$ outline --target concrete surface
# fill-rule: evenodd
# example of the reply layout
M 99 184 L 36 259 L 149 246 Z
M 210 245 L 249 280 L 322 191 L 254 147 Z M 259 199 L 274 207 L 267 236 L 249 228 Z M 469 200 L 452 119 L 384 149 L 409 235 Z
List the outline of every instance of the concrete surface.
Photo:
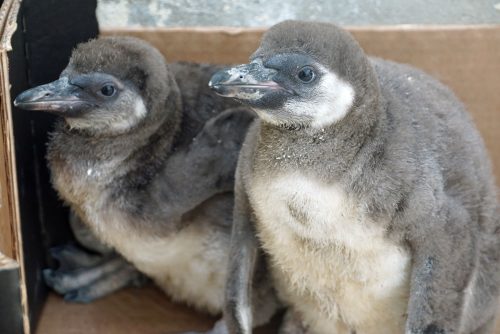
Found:
M 182 0 L 99 0 L 97 14 L 101 27 L 115 27 L 138 26 L 142 27 L 185 26 L 269 26 L 285 19 L 296 19 L 330 21 L 343 25 L 384 25 L 409 24 L 500 24 L 500 0 L 319 0 L 315 1 L 299 0 Z

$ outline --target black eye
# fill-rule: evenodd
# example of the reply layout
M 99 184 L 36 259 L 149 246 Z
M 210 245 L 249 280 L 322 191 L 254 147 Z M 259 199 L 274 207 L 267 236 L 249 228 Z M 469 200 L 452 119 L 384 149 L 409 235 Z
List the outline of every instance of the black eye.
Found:
M 315 73 L 313 68 L 309 66 L 305 66 L 298 72 L 297 76 L 301 81 L 305 83 L 309 83 L 313 81 L 315 77 Z
M 103 86 L 100 91 L 102 95 L 109 97 L 115 94 L 115 89 L 113 85 L 107 84 Z

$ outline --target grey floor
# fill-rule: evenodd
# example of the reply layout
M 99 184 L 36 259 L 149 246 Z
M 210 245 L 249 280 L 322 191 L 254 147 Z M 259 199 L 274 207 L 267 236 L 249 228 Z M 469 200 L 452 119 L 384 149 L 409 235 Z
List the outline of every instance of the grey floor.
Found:
M 101 27 L 115 27 L 138 26 L 142 27 L 181 26 L 237 26 L 244 27 L 269 26 L 286 19 L 295 19 L 329 21 L 342 25 L 384 25 L 407 24 L 500 24 L 500 0 L 318 0 L 314 1 L 300 0 L 215 0 L 211 1 L 195 0 L 98 0 L 98 17 Z

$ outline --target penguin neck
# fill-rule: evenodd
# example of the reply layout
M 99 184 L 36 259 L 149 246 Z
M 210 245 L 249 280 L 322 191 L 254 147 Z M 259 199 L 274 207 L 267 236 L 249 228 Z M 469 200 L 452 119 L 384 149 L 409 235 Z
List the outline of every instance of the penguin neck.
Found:
M 387 121 L 386 104 L 380 94 L 370 94 L 368 98 L 364 98 L 357 102 L 344 118 L 335 123 L 320 129 L 308 127 L 293 129 L 276 126 L 268 123 L 261 122 L 258 154 L 264 154 L 267 160 L 272 162 L 273 169 L 283 170 L 298 169 L 302 172 L 309 173 L 325 173 L 320 178 L 341 178 L 355 162 L 360 152 L 369 148 L 374 141 L 382 140 L 384 125 Z

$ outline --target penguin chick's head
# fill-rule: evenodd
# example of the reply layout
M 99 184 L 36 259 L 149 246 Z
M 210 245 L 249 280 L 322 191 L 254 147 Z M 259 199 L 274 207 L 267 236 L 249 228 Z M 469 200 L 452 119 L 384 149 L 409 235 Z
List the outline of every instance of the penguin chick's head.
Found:
M 364 96 L 378 91 L 376 80 L 367 58 L 358 44 L 349 33 L 331 24 L 295 21 L 285 21 L 274 26 L 265 33 L 260 46 L 251 57 L 251 63 L 222 70 L 213 75 L 209 84 L 219 95 L 234 98 L 252 107 L 263 121 L 274 124 L 295 127 L 307 127 L 322 128 L 335 123 L 342 119 L 355 105 L 363 103 Z
M 179 90 L 169 75 L 164 58 L 155 48 L 142 40 L 130 37 L 103 37 L 78 45 L 73 52 L 68 65 L 56 81 L 30 89 L 22 93 L 15 99 L 14 104 L 22 109 L 47 111 L 63 116 L 71 128 L 88 131 L 94 134 L 114 135 L 126 132 L 135 127 L 146 119 L 152 122 L 159 122 L 160 118 L 167 117 L 164 113 L 166 100 L 170 93 Z

